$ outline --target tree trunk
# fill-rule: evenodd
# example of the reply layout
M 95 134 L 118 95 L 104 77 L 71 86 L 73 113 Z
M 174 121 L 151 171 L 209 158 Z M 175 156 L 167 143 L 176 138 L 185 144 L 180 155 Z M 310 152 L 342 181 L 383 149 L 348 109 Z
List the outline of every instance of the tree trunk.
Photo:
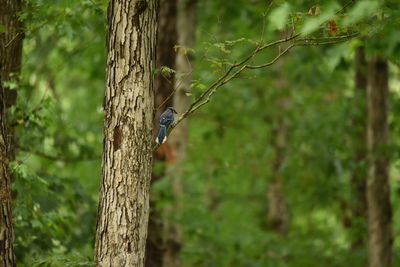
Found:
M 157 1 L 131 0 L 110 0 L 108 14 L 108 39 L 107 83 L 104 102 L 105 113 L 104 124 L 103 176 L 100 193 L 95 251 L 95 260 L 98 266 L 144 266 L 149 210 L 149 191 L 152 166 L 152 160 L 154 96 L 152 77 L 152 71 L 154 67 L 156 42 L 156 9 Z
M 367 113 L 366 106 L 367 76 L 367 63 L 365 58 L 364 47 L 361 46 L 356 49 L 355 58 L 355 104 L 357 108 L 357 113 L 353 120 L 354 138 L 354 143 L 353 147 L 354 155 L 354 159 L 356 167 L 353 171 L 351 179 L 352 190 L 351 191 L 353 196 L 351 203 L 351 214 L 352 212 L 351 226 L 355 233 L 351 245 L 352 249 L 360 248 L 365 244 L 367 213 L 366 206 L 366 176 L 367 174 L 365 165 L 366 157 L 367 128 L 365 114 Z
M 392 256 L 392 244 L 391 217 L 390 189 L 389 180 L 389 157 L 387 156 L 388 134 L 388 65 L 386 61 L 376 56 L 370 62 L 368 70 L 367 102 L 368 108 L 368 127 L 367 138 L 368 160 L 367 198 L 368 212 L 368 222 L 369 238 L 368 242 L 369 256 L 369 267 L 385 267 L 390 265 Z
M 16 261 L 13 247 L 14 237 L 12 222 L 11 176 L 8 164 L 15 159 L 15 141 L 14 132 L 7 123 L 7 108 L 15 104 L 17 94 L 16 90 L 11 90 L 5 87 L 5 82 L 12 79 L 11 74 L 19 74 L 21 66 L 22 48 L 22 25 L 16 14 L 21 11 L 22 5 L 21 0 L 0 0 L 0 25 L 5 26 L 5 32 L 0 33 L 0 267 L 16 266 Z M 14 79 L 19 79 L 16 75 Z
M 157 53 L 156 68 L 160 69 L 163 65 L 175 70 L 175 56 L 174 47 L 177 43 L 176 25 L 177 7 L 177 0 L 160 0 L 158 18 Z M 161 211 L 156 210 L 156 203 L 150 195 L 150 211 L 148 231 L 148 237 L 146 247 L 146 267 L 158 267 L 162 266 L 163 255 L 165 250 L 163 235 L 163 223 Z M 155 100 L 156 114 L 154 120 L 154 125 L 155 133 L 157 133 L 159 128 L 159 119 L 161 114 L 168 106 L 172 106 L 173 98 L 169 95 L 173 92 L 174 74 L 162 73 L 159 71 L 155 77 Z M 159 147 L 158 151 L 154 153 L 154 162 L 165 162 L 167 158 L 166 149 L 168 142 Z M 165 175 L 165 171 L 162 169 L 160 173 L 152 173 L 151 185 Z
M 278 115 L 276 128 L 272 133 L 272 145 L 275 151 L 275 154 L 271 169 L 272 177 L 271 181 L 269 182 L 267 195 L 268 203 L 268 225 L 273 231 L 282 235 L 286 235 L 288 232 L 289 222 L 288 207 L 287 202 L 282 192 L 283 181 L 282 172 L 282 168 L 286 161 L 287 131 L 287 126 L 282 115 Z
M 182 163 L 187 158 L 188 126 L 187 120 L 183 120 L 173 131 L 169 139 L 173 156 L 168 165 L 168 173 L 171 180 L 176 201 L 174 206 L 169 208 L 168 213 L 172 214 L 176 217 L 179 217 L 181 210 L 181 200 L 183 192 L 182 180 L 184 173 Z M 177 53 L 176 58 L 176 72 L 184 76 L 175 80 L 176 91 L 173 99 L 174 107 L 180 115 L 189 108 L 189 104 L 190 99 L 186 94 L 191 92 L 192 70 L 191 63 L 193 59 L 193 53 L 189 51 L 185 54 L 181 53 Z M 196 14 L 197 0 L 178 0 L 178 17 L 177 21 L 178 37 L 178 44 L 183 47 L 194 48 L 195 40 Z M 163 262 L 165 267 L 173 267 L 180 266 L 180 255 L 182 244 L 182 230 L 179 224 L 171 222 L 167 222 L 164 229 L 166 249 Z
M 268 183 L 267 199 L 268 203 L 267 223 L 271 230 L 281 235 L 287 235 L 289 228 L 289 214 L 287 201 L 282 191 L 284 177 L 282 174 L 284 166 L 287 160 L 287 153 L 288 125 L 286 119 L 290 104 L 290 100 L 288 90 L 289 86 L 286 76 L 280 71 L 278 71 L 277 77 L 274 82 L 274 86 L 278 92 L 275 99 L 275 105 L 277 112 L 272 113 L 272 120 L 274 124 L 271 137 L 271 146 L 274 150 L 274 158 L 271 167 L 271 179 Z M 277 63 L 280 70 L 284 68 L 285 61 L 283 59 Z M 289 33 L 282 33 L 286 37 Z

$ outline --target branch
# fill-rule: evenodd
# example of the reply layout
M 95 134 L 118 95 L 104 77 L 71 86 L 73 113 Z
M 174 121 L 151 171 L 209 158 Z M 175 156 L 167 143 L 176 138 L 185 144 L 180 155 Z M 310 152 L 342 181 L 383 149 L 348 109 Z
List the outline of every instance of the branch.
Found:
M 344 10 L 355 2 L 357 1 L 355 0 L 351 0 L 345 4 L 341 9 L 336 12 L 336 14 L 339 14 L 343 12 Z
M 305 38 L 301 38 L 295 41 L 296 42 L 296 46 L 308 46 L 319 45 L 334 44 L 346 41 L 359 35 L 359 34 L 360 33 L 356 32 L 355 33 L 351 33 L 346 35 L 337 36 L 323 37 L 319 38 L 311 37 Z
M 268 63 L 252 66 L 254 65 L 246 65 L 246 68 L 251 69 L 257 69 L 266 67 L 274 64 L 279 58 L 285 54 L 292 48 L 295 46 L 296 46 L 296 44 L 292 44 L 288 46 L 284 51 L 279 53 L 273 60 Z
M 7 48 L 15 41 L 20 37 L 24 39 L 25 29 L 19 29 L 19 30 L 16 34 L 5 46 L 5 48 Z M 31 34 L 35 32 L 41 28 L 48 23 L 49 23 L 49 20 L 46 20 L 32 29 L 31 30 L 30 32 Z
M 333 44 L 346 41 L 358 35 L 358 33 L 353 33 L 346 35 L 322 37 L 307 37 L 299 38 L 300 32 L 289 37 L 266 44 L 257 46 L 250 54 L 240 61 L 231 65 L 227 70 L 206 89 L 204 91 L 200 96 L 195 99 L 189 107 L 175 122 L 170 128 L 169 133 L 184 119 L 204 105 L 210 102 L 212 95 L 222 86 L 238 76 L 244 69 L 258 69 L 267 67 L 272 65 L 284 55 L 288 53 L 294 46 L 308 46 Z M 286 43 L 290 44 L 282 51 L 279 51 L 277 56 L 267 63 L 258 65 L 253 65 L 247 64 L 250 60 L 254 58 L 257 54 L 266 49 L 282 43 Z M 154 142 L 153 149 L 157 149 L 159 145 Z M 234 74 L 230 74 L 235 70 Z
M 251 59 L 255 57 L 258 53 L 270 47 L 293 40 L 299 36 L 301 34 L 297 34 L 290 37 L 278 40 L 261 46 L 257 46 L 249 55 L 239 62 L 238 63 L 234 63 L 224 74 L 213 83 L 194 101 L 189 108 L 189 111 L 193 109 L 200 101 L 216 87 L 219 87 L 221 82 L 225 80 L 226 76 L 227 78 L 231 72 L 231 71 L 247 62 Z M 188 114 L 187 115 L 186 112 L 180 117 L 185 118 Z M 175 127 L 175 124 L 174 124 L 171 129 Z

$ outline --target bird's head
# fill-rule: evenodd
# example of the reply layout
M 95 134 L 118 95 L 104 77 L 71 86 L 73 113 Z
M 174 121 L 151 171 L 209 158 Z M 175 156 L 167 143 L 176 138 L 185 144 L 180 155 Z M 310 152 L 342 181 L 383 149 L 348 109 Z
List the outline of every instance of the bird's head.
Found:
M 172 107 L 168 107 L 167 109 L 176 114 L 178 114 L 176 110 Z

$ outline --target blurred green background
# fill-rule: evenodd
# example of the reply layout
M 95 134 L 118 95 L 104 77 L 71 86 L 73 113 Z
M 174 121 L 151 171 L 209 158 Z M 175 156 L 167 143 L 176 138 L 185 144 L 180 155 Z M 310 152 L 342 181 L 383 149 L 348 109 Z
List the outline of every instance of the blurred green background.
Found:
M 166 219 L 182 224 L 184 236 L 182 260 L 184 266 L 365 266 L 367 259 L 366 248 L 349 249 L 355 236 L 365 236 L 365 224 L 361 222 L 348 227 L 349 207 L 355 200 L 351 188 L 351 176 L 358 163 L 354 159 L 353 145 L 356 141 L 353 118 L 362 112 L 362 106 L 354 88 L 354 55 L 356 48 L 365 41 L 367 57 L 378 52 L 390 60 L 390 145 L 388 149 L 391 158 L 390 179 L 392 188 L 394 251 L 400 251 L 400 214 L 395 204 L 399 202 L 400 182 L 399 140 L 400 134 L 400 28 L 396 26 L 400 17 L 397 1 L 362 1 L 349 9 L 351 21 L 342 23 L 358 23 L 357 29 L 367 37 L 333 45 L 295 48 L 278 62 L 269 68 L 245 71 L 241 76 L 219 89 L 210 102 L 189 118 L 190 133 L 188 158 L 184 163 L 184 198 L 181 215 Z M 17 257 L 20 266 L 92 266 L 99 186 L 101 179 L 101 166 L 103 115 L 102 104 L 105 85 L 106 51 L 106 18 L 107 0 L 27 0 L 25 10 L 19 16 L 24 20 L 26 31 L 18 105 L 12 109 L 12 119 L 30 116 L 17 127 L 18 148 L 17 161 L 11 165 L 16 176 L 13 186 L 17 193 L 14 209 Z M 201 92 L 203 86 L 211 83 L 225 67 L 223 62 L 233 62 L 247 55 L 257 42 L 273 41 L 281 37 L 279 31 L 287 20 L 305 17 L 311 6 L 321 5 L 321 14 L 337 11 L 346 1 L 285 1 L 239 0 L 235 1 L 198 0 L 194 73 L 193 98 Z M 276 153 L 274 143 L 280 122 L 286 126 L 285 161 L 278 170 L 282 183 L 282 193 L 287 203 L 289 224 L 287 234 L 277 234 L 268 224 L 268 188 L 274 176 L 272 168 Z M 175 201 L 169 180 L 166 176 L 153 186 L 152 193 L 160 209 Z M 374 13 L 378 5 L 389 13 L 391 22 L 372 22 L 367 19 L 380 14 Z M 275 47 L 259 56 L 257 62 L 268 62 L 278 52 Z M 313 31 L 321 23 L 306 19 L 302 29 Z M 394 252 L 396 266 L 400 265 L 400 255 Z

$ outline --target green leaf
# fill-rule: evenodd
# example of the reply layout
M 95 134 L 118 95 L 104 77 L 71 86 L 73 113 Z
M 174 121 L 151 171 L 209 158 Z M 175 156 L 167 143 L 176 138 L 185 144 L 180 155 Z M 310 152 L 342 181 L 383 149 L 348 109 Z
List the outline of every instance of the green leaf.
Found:
M 228 45 L 235 45 L 237 43 L 242 42 L 247 40 L 244 38 L 237 38 L 239 39 L 231 40 L 227 40 L 224 42 Z
M 12 81 L 6 81 L 3 83 L 6 88 L 10 89 L 14 89 L 18 88 L 18 84 L 14 81 L 10 80 Z
M 175 72 L 176 74 L 176 71 L 166 66 L 161 66 L 160 68 L 160 72 L 167 77 L 171 77 Z
M 195 53 L 195 50 L 191 48 L 186 47 L 179 45 L 175 45 L 174 48 L 174 50 L 179 52 L 179 53 L 184 55 L 188 53 Z
M 5 26 L 0 24 L 0 33 L 6 32 L 6 30 L 7 30 Z
M 202 83 L 201 82 L 197 80 L 193 80 L 191 84 L 191 88 L 197 88 L 201 90 L 203 90 L 207 88 L 207 86 Z
M 286 23 L 287 19 L 289 15 L 290 9 L 290 5 L 287 3 L 285 3 L 280 6 L 272 11 L 269 16 L 268 18 L 270 25 L 271 28 L 279 30 L 283 29 Z
M 214 43 L 216 44 L 212 44 L 222 52 L 226 54 L 229 54 L 231 51 L 227 49 L 226 48 L 225 44 L 223 43 Z

